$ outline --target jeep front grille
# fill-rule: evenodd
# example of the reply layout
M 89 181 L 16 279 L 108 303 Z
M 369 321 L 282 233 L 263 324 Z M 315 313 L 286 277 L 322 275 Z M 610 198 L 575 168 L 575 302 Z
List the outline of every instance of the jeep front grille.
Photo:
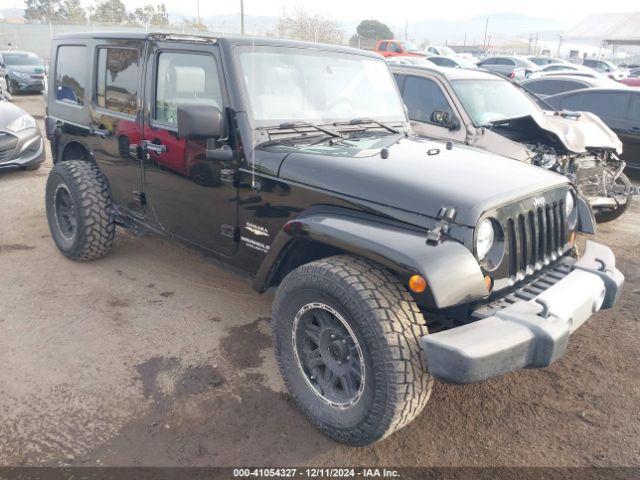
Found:
M 536 208 L 508 219 L 506 223 L 505 241 L 508 248 L 509 270 L 509 275 L 517 281 L 555 260 L 563 253 L 566 235 L 565 224 L 564 203 L 562 200 L 548 205 Z

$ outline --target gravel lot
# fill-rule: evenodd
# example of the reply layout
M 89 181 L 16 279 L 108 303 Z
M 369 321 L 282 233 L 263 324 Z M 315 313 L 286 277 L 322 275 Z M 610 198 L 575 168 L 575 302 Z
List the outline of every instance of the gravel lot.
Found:
M 640 257 L 640 200 L 619 221 L 600 227 L 597 239 L 613 247 L 628 282 L 617 309 L 598 313 L 575 334 L 565 357 L 548 369 L 521 371 L 483 384 L 465 387 L 436 384 L 432 399 L 421 416 L 408 427 L 379 444 L 368 448 L 348 448 L 332 442 L 313 429 L 289 403 L 273 359 L 269 323 L 271 295 L 259 296 L 250 287 L 250 281 L 183 248 L 152 236 L 138 238 L 120 230 L 112 253 L 104 260 L 83 264 L 71 262 L 58 253 L 49 235 L 44 209 L 44 188 L 51 161 L 37 172 L 0 172 L 0 465 L 250 465 L 531 466 L 640 466 Z M 42 120 L 44 107 L 41 96 L 18 96 L 15 102 Z

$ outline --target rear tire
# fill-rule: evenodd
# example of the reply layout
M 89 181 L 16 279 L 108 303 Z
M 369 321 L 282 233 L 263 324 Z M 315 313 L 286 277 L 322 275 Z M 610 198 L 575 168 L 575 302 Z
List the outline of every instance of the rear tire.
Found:
M 406 425 L 422 411 L 431 393 L 433 381 L 428 372 L 419 339 L 428 333 L 422 314 L 406 289 L 391 272 L 366 260 L 344 255 L 312 262 L 290 272 L 279 287 L 274 301 L 272 321 L 274 346 L 280 371 L 296 405 L 320 431 L 339 442 L 352 445 L 367 445 L 382 439 Z M 307 331 L 300 331 L 301 325 L 307 325 Z M 346 378 L 350 372 L 356 380 Z
M 56 245 L 64 255 L 74 260 L 83 261 L 99 259 L 105 256 L 111 248 L 115 233 L 115 224 L 112 212 L 112 206 L 109 187 L 105 178 L 95 164 L 80 160 L 72 160 L 55 164 L 48 177 L 46 189 L 46 203 L 47 217 L 51 233 Z
M 616 208 L 612 210 L 611 209 L 596 211 L 594 211 L 594 215 L 598 223 L 602 223 L 609 222 L 615 220 L 627 211 L 632 202 L 632 196 L 627 196 L 625 203 L 620 205 Z M 632 184 L 628 177 L 623 173 L 621 173 L 614 183 L 626 186 L 632 186 Z

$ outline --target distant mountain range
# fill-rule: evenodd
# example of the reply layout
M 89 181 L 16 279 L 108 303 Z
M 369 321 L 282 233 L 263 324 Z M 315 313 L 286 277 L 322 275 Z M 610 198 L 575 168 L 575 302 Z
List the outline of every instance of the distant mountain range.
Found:
M 534 17 L 512 13 L 501 13 L 485 16 L 478 16 L 463 20 L 426 19 L 410 22 L 406 25 L 389 24 L 397 38 L 404 38 L 406 29 L 408 38 L 418 43 L 425 42 L 436 44 L 460 44 L 466 41 L 466 45 L 483 43 L 486 22 L 488 17 L 487 37 L 490 37 L 491 43 L 498 44 L 521 38 L 527 38 L 532 34 L 538 34 L 540 40 L 556 38 L 558 34 L 571 26 L 552 18 Z M 201 22 L 215 32 L 236 33 L 240 31 L 240 15 L 216 15 L 201 18 Z M 245 15 L 245 32 L 249 34 L 264 35 L 276 31 L 278 21 L 278 17 Z M 345 40 L 355 33 L 359 21 L 347 21 L 339 23 L 345 34 Z M 20 17 L 25 12 L 19 8 L 0 9 L 0 17 Z M 177 13 L 169 13 L 170 23 L 178 24 L 186 20 L 193 21 L 195 18 Z M 379 18 L 380 21 L 385 22 L 385 18 Z

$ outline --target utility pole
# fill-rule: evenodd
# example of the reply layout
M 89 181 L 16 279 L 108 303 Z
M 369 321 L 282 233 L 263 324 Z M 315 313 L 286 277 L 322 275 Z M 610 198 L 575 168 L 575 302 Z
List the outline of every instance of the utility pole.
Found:
M 404 40 L 407 41 L 408 39 L 408 20 L 406 20 L 405 23 Z
M 484 37 L 483 42 L 483 48 L 485 51 L 486 53 L 486 47 L 487 33 L 488 29 L 489 17 L 487 17 L 485 27 Z
M 240 6 L 241 34 L 243 35 L 245 34 L 244 21 L 244 1 L 242 0 L 240 0 Z
M 200 7 L 199 9 L 200 0 L 196 0 L 196 8 L 197 12 L 196 21 L 199 26 L 200 23 Z

